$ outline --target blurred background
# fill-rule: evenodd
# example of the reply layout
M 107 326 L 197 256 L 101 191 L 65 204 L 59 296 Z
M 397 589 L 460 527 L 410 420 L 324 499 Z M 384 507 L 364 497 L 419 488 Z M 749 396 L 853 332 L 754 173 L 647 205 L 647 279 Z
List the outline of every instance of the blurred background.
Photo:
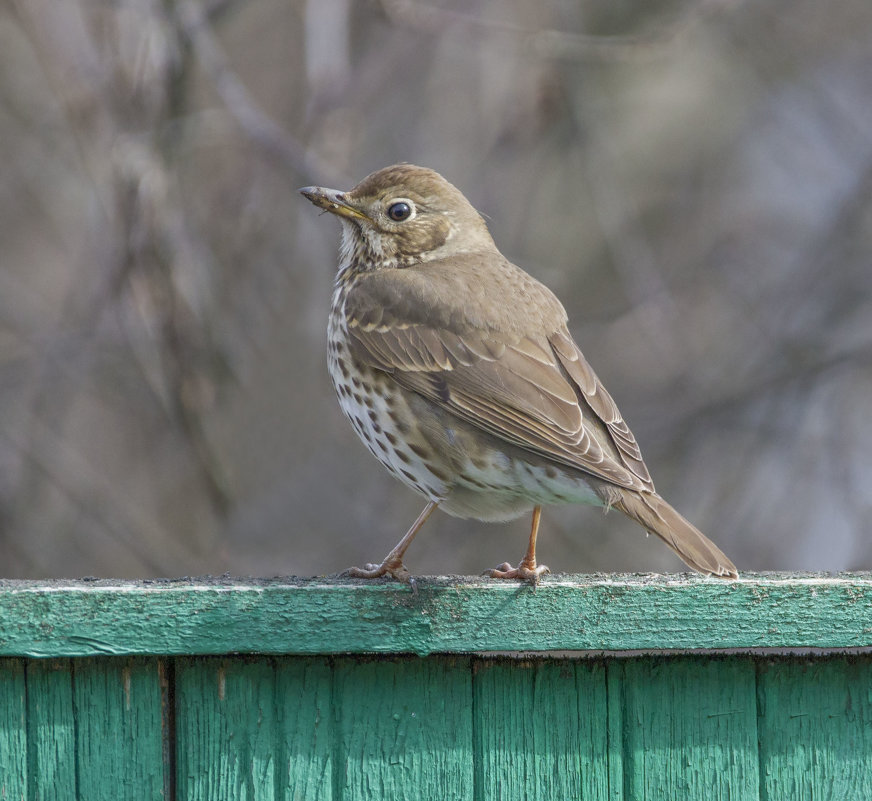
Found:
M 718 542 L 741 569 L 872 569 L 872 5 L 866 0 L 647 2 L 640 0 L 381 0 L 261 0 L 255 3 L 182 0 L 7 0 L 0 7 L 0 570 L 3 577 L 323 574 L 384 557 L 424 504 L 373 461 L 339 411 L 327 374 L 325 332 L 340 227 L 297 195 L 297 186 L 315 184 L 347 189 L 373 170 L 401 160 L 431 166 L 455 183 L 485 215 L 501 251 L 555 290 L 569 312 L 571 330 L 633 427 L 660 492 Z M 545 510 L 540 539 L 540 560 L 563 572 L 684 570 L 667 548 L 618 514 L 568 506 Z M 523 555 L 529 520 L 493 526 L 436 514 L 409 551 L 407 563 L 414 573 L 473 573 Z

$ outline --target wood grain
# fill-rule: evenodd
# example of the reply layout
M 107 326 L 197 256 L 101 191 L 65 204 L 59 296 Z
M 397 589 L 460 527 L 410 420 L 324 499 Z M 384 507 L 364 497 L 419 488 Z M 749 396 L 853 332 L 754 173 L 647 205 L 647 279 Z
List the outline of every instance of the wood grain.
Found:
M 121 797 L 134 797 L 142 801 L 165 799 L 166 769 L 163 744 L 161 675 L 158 660 L 154 658 L 114 658 L 73 659 L 73 701 L 76 724 L 76 759 L 79 797 L 91 801 L 116 801 Z
M 27 755 L 29 799 L 36 801 L 64 801 L 77 797 L 75 720 L 73 704 L 71 661 L 66 659 L 28 662 L 26 673 L 27 695 Z
M 622 684 L 623 728 L 623 777 L 625 798 L 649 801 L 728 801 L 732 799 L 756 799 L 759 782 L 756 722 L 755 675 L 752 659 L 741 657 L 727 659 L 682 657 L 673 659 L 643 658 L 614 663 L 609 666 L 609 681 Z
M 176 780 L 177 796 L 192 801 L 211 801 L 215 799 L 241 799 L 271 801 L 276 798 L 277 768 L 275 741 L 277 729 L 275 671 L 272 659 L 255 660 L 205 658 L 179 660 L 176 669 L 176 739 L 177 745 Z
M 0 659 L 0 767 L 0 799 L 28 799 L 27 774 L 27 718 L 25 672 L 25 664 L 22 660 L 10 659 Z
M 333 787 L 335 763 L 334 752 L 336 725 L 333 703 L 333 673 L 331 661 L 322 657 L 280 658 L 276 663 L 276 678 L 277 730 L 276 751 L 278 787 L 277 797 L 289 801 L 300 799 L 315 801 L 330 801 L 334 798 Z
M 765 767 L 760 801 L 788 798 L 812 798 L 818 801 L 837 801 L 872 798 L 872 660 L 852 657 L 834 657 L 824 660 L 766 660 L 758 666 L 757 694 L 759 710 L 760 751 L 761 765 Z
M 596 651 L 788 648 L 872 648 L 872 577 L 868 574 L 810 575 L 748 575 L 734 582 L 686 576 L 549 576 L 536 588 L 517 583 L 465 577 L 417 580 L 417 592 L 407 585 L 324 579 L 258 581 L 216 579 L 175 582 L 67 582 L 48 585 L 30 582 L 0 582 L 0 656 L 59 657 L 63 656 L 227 654 L 462 653 L 481 651 Z
M 419 801 L 471 798 L 473 793 L 472 681 L 469 660 L 449 657 L 429 660 L 413 659 L 361 660 L 353 657 L 335 661 L 334 707 L 337 718 L 337 758 L 334 786 L 334 798 L 346 800 L 371 798 Z
M 457 579 L 419 582 L 418 592 L 393 584 L 360 585 L 352 581 L 124 583 L 0 584 L 0 745 L 0 801 L 139 799 L 342 801 L 361 798 L 422 799 L 585 799 L 590 801 L 872 799 L 872 677 L 870 576 L 763 576 L 728 584 L 697 579 L 556 577 L 534 588 Z M 408 653 L 443 650 L 422 658 Z
M 482 660 L 477 662 L 474 680 L 476 800 L 494 801 L 498 799 L 581 798 L 595 801 L 608 799 L 609 777 L 607 742 L 607 706 L 606 669 L 602 663 L 545 661 L 515 662 Z

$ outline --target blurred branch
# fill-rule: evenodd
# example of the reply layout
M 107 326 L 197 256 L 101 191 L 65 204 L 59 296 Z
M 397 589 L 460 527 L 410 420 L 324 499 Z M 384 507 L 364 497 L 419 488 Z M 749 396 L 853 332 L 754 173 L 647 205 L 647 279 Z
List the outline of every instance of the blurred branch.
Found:
M 207 318 L 212 309 L 211 284 L 215 271 L 211 252 L 188 221 L 170 175 L 172 167 L 158 150 L 129 141 L 119 159 L 115 176 L 120 239 L 124 250 L 118 261 L 124 266 L 124 287 L 133 304 L 148 328 L 150 349 L 132 347 L 134 360 L 191 450 L 215 510 L 223 517 L 230 511 L 231 495 L 224 465 L 214 449 L 205 428 L 204 411 L 213 397 L 213 363 L 220 359 L 213 344 Z
M 678 317 L 671 288 L 663 276 L 651 246 L 640 224 L 641 216 L 632 192 L 626 191 L 629 182 L 622 181 L 618 174 L 620 159 L 611 151 L 609 131 L 617 128 L 607 117 L 608 104 L 597 104 L 588 99 L 584 107 L 598 106 L 602 109 L 595 124 L 588 124 L 588 146 L 584 152 L 588 187 L 608 255 L 608 259 L 649 346 L 665 364 L 687 359 L 688 346 L 676 330 L 675 321 Z
M 205 7 L 196 0 L 179 0 L 175 7 L 175 16 L 184 34 L 190 42 L 202 68 L 211 81 L 226 107 L 248 138 L 268 155 L 309 180 L 342 185 L 346 179 L 330 163 L 323 160 L 284 129 L 260 108 L 236 73 L 230 68 L 228 60 L 213 32 Z
M 830 216 L 817 227 L 814 239 L 799 249 L 798 262 L 790 267 L 791 280 L 789 301 L 775 308 L 767 307 L 766 314 L 755 314 L 753 318 L 771 355 L 759 360 L 755 374 L 745 376 L 735 392 L 725 393 L 713 403 L 689 413 L 696 415 L 712 413 L 715 409 L 728 409 L 771 393 L 776 393 L 802 379 L 809 384 L 831 370 L 847 367 L 872 369 L 872 342 L 848 343 L 840 336 L 831 336 L 845 318 L 839 308 L 847 293 L 851 301 L 856 300 L 856 288 L 846 281 L 842 292 L 832 290 L 833 271 L 840 268 L 832 263 L 849 248 L 845 245 L 856 240 L 863 228 L 865 217 L 872 203 L 872 157 L 857 172 L 857 178 L 840 203 L 833 205 Z M 804 308 L 821 318 L 817 325 L 809 326 Z
M 154 345 L 150 350 L 156 370 L 142 372 L 192 454 L 217 514 L 227 515 L 231 498 L 225 472 L 204 428 L 201 386 L 212 383 L 203 370 L 215 357 L 205 316 L 212 310 L 211 286 L 214 276 L 211 253 L 187 218 L 183 203 L 178 199 L 165 131 L 173 85 L 180 83 L 185 62 L 175 57 L 175 36 L 157 8 L 134 9 L 146 16 L 120 19 L 123 9 L 106 9 L 107 18 L 92 19 L 73 3 L 53 15 L 47 7 L 19 4 L 18 10 L 51 79 L 95 191 L 104 203 L 103 230 L 109 233 L 109 258 L 82 310 L 71 293 L 50 342 L 35 365 L 30 420 L 34 432 L 43 420 L 58 419 L 69 405 L 70 397 L 89 377 L 101 326 L 108 310 L 118 312 L 123 300 L 137 286 L 152 296 L 151 311 L 158 322 L 148 330 Z M 51 45 L 64 25 L 75 32 L 72 45 L 60 49 Z M 101 24 L 113 33 L 104 37 Z
M 410 0 L 380 0 L 380 4 L 386 16 L 394 23 L 428 34 L 442 34 L 447 27 L 459 28 L 476 35 L 502 33 L 515 40 L 518 46 L 538 56 L 551 59 L 604 60 L 623 60 L 656 56 L 684 34 L 704 16 L 738 6 L 745 0 L 703 0 L 692 3 L 680 13 L 676 19 L 647 34 L 622 36 L 605 36 L 573 33 L 554 29 L 533 30 L 514 24 Z
M 794 271 L 808 279 L 794 290 L 798 303 L 819 303 L 817 289 L 824 282 L 830 282 L 832 277 L 830 271 L 824 268 L 846 249 L 846 244 L 854 240 L 862 229 L 864 222 L 863 217 L 872 205 L 872 156 L 856 170 L 856 179 L 840 203 L 833 205 L 828 219 L 823 220 L 814 241 L 807 247 L 802 249 L 800 257 L 801 264 Z M 796 313 L 796 305 L 785 306 L 780 319 Z
M 170 573 L 172 564 L 191 559 L 194 555 L 175 531 L 167 532 L 154 525 L 147 514 L 142 514 L 128 498 L 120 496 L 112 480 L 94 469 L 87 459 L 70 447 L 66 438 L 56 435 L 38 420 L 27 437 L 7 429 L 0 430 L 0 436 L 43 474 L 62 495 L 81 513 L 98 524 L 108 537 L 129 551 L 149 570 L 158 574 Z M 153 556 L 158 553 L 162 555 L 159 560 Z
M 818 382 L 827 374 L 839 370 L 854 372 L 858 369 L 872 370 L 872 341 L 834 353 L 807 355 L 804 360 L 781 359 L 779 369 L 774 369 L 772 360 L 764 360 L 765 374 L 757 377 L 744 377 L 739 381 L 730 384 L 731 390 L 720 392 L 717 396 L 708 398 L 686 396 L 664 411 L 674 419 L 674 424 L 662 421 L 666 429 L 681 427 L 699 426 L 701 430 L 715 427 L 712 423 L 722 417 L 734 415 L 763 400 L 779 398 L 787 392 L 796 391 L 800 398 L 807 399 L 809 387 Z M 802 413 L 806 407 L 800 403 L 796 408 L 798 413 Z

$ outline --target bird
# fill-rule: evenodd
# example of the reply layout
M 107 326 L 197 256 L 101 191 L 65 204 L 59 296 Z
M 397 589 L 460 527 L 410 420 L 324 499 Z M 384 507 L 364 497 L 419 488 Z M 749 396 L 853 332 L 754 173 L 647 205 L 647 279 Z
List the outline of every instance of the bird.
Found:
M 426 507 L 383 561 L 349 569 L 344 575 L 369 579 L 387 577 L 408 583 L 412 575 L 404 563 L 405 550 L 436 508 L 460 518 L 499 522 L 532 513 L 528 547 L 517 567 L 505 562 L 483 574 L 497 579 L 517 579 L 535 584 L 550 568 L 537 562 L 536 544 L 543 505 L 584 504 L 618 510 L 664 541 L 691 569 L 728 580 L 739 577 L 735 565 L 718 547 L 656 492 L 636 439 L 570 333 L 566 309 L 549 289 L 500 253 L 482 216 L 456 187 L 434 170 L 402 162 L 371 173 L 348 192 L 312 185 L 298 190 L 317 207 L 336 216 L 341 224 L 339 259 L 328 322 L 328 369 L 342 410 L 363 443 L 388 471 L 427 500 Z

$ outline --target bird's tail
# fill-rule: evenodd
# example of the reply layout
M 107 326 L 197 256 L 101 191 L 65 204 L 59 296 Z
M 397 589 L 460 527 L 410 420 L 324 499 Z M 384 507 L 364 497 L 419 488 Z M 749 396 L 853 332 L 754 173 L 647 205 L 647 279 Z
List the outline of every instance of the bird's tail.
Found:
M 612 505 L 640 524 L 647 530 L 655 534 L 671 547 L 686 564 L 697 571 L 723 578 L 734 579 L 739 576 L 734 564 L 717 546 L 658 495 L 650 493 L 643 493 L 624 491 L 618 500 L 613 501 Z

